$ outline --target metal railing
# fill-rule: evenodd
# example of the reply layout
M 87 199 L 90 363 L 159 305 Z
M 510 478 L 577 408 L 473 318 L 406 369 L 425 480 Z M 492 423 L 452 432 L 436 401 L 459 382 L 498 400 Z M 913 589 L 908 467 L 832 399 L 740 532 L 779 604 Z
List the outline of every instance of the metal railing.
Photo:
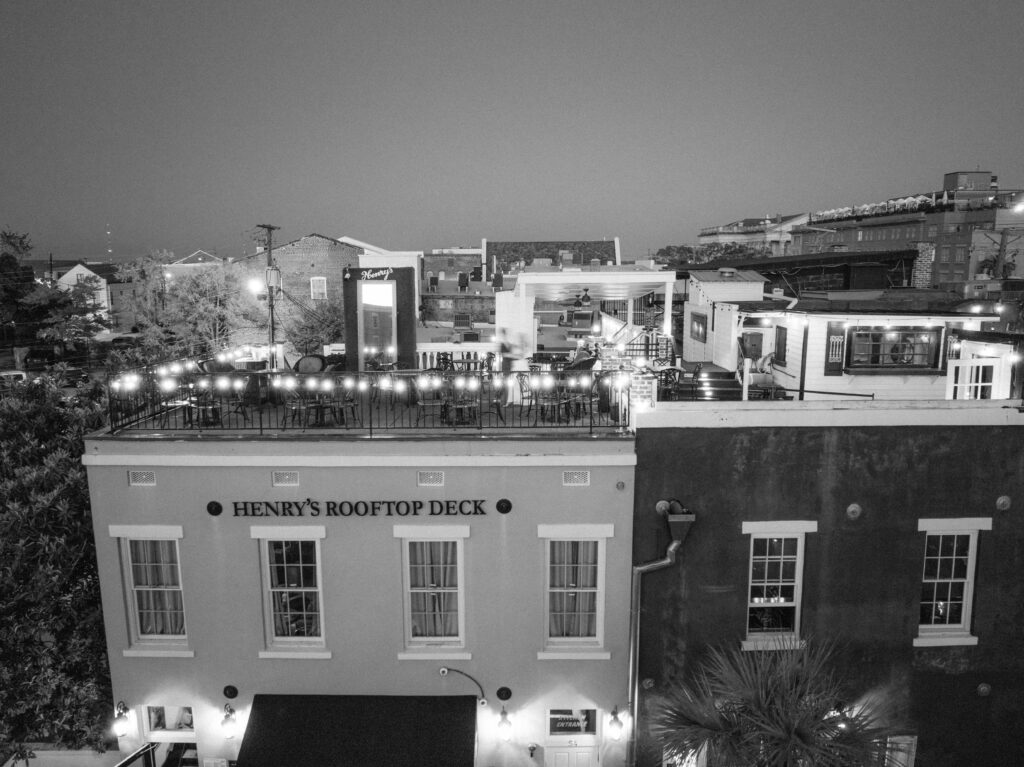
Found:
M 624 431 L 628 427 L 630 375 L 625 371 L 543 371 L 514 373 L 426 371 L 298 373 L 238 371 L 220 374 L 205 374 L 194 371 L 136 371 L 108 381 L 110 430 L 194 432 L 345 432 L 366 436 L 412 430 L 441 431 L 473 431 L 519 429 L 542 429 L 572 432 Z
M 115 765 L 115 767 L 132 767 L 137 765 L 140 767 L 155 767 L 156 763 L 154 753 L 160 744 L 151 742 L 145 744 Z

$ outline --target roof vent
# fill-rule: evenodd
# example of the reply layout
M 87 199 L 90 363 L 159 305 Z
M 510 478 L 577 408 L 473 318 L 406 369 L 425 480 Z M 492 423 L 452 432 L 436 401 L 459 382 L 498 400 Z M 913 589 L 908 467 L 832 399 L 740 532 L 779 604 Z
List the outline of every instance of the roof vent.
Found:
M 735 268 L 727 267 L 720 267 L 718 270 L 719 275 L 724 278 L 732 278 L 736 276 L 737 272 Z

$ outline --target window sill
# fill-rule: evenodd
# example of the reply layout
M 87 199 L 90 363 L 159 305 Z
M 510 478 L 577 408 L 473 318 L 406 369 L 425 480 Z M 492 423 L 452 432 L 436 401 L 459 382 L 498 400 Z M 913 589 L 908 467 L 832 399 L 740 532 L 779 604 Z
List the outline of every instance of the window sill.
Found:
M 923 376 L 929 376 L 934 377 L 943 376 L 944 372 L 940 369 L 930 368 L 918 368 L 893 366 L 891 367 L 867 368 L 855 368 L 845 367 L 842 372 L 847 375 L 865 375 L 869 376 L 876 375 Z
M 426 649 L 422 650 L 411 650 L 397 653 L 398 660 L 472 660 L 472 653 L 467 651 L 432 649 Z
M 798 649 L 804 649 L 807 642 L 794 636 L 782 635 L 780 636 L 765 636 L 749 638 L 741 641 L 741 651 L 772 651 Z
M 193 650 L 186 649 L 154 648 L 133 647 L 122 651 L 123 657 L 154 658 L 194 658 L 195 654 Z
M 571 649 L 557 650 L 539 651 L 537 654 L 537 660 L 611 660 L 611 655 L 610 651 L 599 650 Z
M 296 650 L 265 650 L 259 651 L 258 656 L 261 659 L 294 659 L 309 660 L 332 659 L 332 652 L 327 650 Z
M 913 647 L 963 646 L 972 646 L 978 644 L 978 637 L 968 634 L 931 634 L 927 635 L 920 635 L 914 638 L 913 643 Z

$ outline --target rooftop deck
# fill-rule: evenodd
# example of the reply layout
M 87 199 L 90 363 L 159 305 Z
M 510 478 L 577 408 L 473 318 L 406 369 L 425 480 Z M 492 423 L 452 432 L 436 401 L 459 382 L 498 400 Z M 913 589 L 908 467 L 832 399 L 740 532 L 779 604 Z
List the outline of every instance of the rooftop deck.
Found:
M 560 436 L 626 433 L 629 423 L 629 374 L 618 371 L 496 373 L 489 371 L 413 371 L 297 373 L 290 371 L 237 371 L 211 374 L 182 368 L 126 373 L 109 382 L 110 433 L 158 433 L 313 434 L 352 437 L 409 435 L 438 436 L 554 431 Z

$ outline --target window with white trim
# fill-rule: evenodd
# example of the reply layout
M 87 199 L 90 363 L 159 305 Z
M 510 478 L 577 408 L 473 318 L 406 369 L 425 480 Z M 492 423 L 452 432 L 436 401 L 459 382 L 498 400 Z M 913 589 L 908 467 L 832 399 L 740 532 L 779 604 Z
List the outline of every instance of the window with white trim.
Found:
M 977 638 L 971 634 L 971 623 L 978 537 L 979 530 L 992 530 L 992 521 L 990 517 L 979 518 L 919 519 L 918 530 L 925 533 L 918 636 L 914 640 L 914 646 L 965 645 L 977 643 Z
M 850 371 L 873 369 L 904 368 L 937 369 L 940 363 L 939 355 L 942 339 L 942 330 L 928 327 L 909 327 L 895 328 L 858 326 L 849 329 L 849 357 L 847 364 Z
M 614 535 L 614 525 L 584 525 L 538 525 L 538 537 L 544 539 L 545 555 L 545 645 L 548 650 L 584 650 L 604 647 L 606 540 Z
M 323 610 L 321 560 L 321 541 L 325 536 L 325 528 L 321 526 L 258 526 L 250 529 L 251 537 L 259 541 L 264 613 L 265 643 L 269 653 L 261 653 L 261 657 L 277 657 L 273 651 L 295 651 L 300 653 L 324 647 Z
M 139 525 L 111 525 L 108 530 L 111 537 L 118 539 L 127 607 L 130 639 L 133 647 L 152 647 L 187 646 L 187 637 L 178 543 L 184 534 L 181 526 Z
M 403 568 L 405 644 L 408 649 L 464 647 L 466 641 L 465 624 L 464 538 L 469 537 L 469 525 L 432 526 L 396 525 L 393 532 L 395 538 L 401 539 Z
M 311 300 L 326 300 L 328 296 L 327 293 L 327 281 L 326 277 L 310 277 L 310 294 Z
M 798 521 L 744 522 L 742 526 L 743 534 L 751 536 L 747 614 L 747 639 L 742 643 L 745 650 L 780 648 L 800 641 L 800 629 L 805 533 L 817 531 L 817 523 L 813 521 Z

